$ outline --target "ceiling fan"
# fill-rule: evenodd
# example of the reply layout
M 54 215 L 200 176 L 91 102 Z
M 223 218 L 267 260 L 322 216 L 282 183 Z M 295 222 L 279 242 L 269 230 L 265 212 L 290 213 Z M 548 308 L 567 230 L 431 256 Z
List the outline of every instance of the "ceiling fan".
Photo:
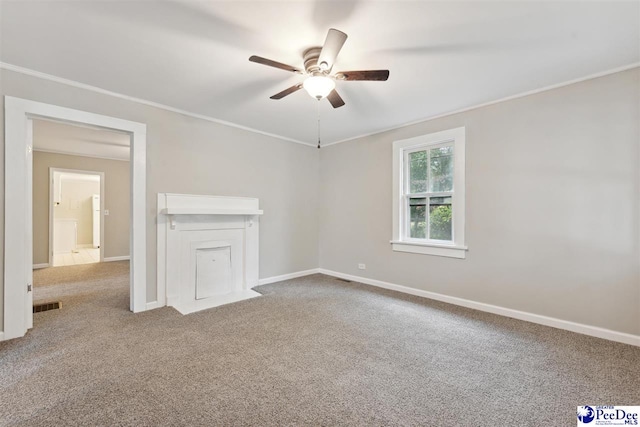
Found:
M 322 47 L 311 47 L 303 52 L 304 71 L 299 68 L 261 57 L 254 55 L 250 57 L 249 61 L 277 68 L 302 75 L 307 73 L 308 77 L 303 82 L 292 86 L 270 97 L 276 100 L 281 99 L 303 88 L 313 97 L 320 100 L 326 97 L 334 108 L 338 108 L 346 104 L 335 89 L 335 81 L 386 81 L 390 75 L 388 70 L 341 71 L 331 75 L 331 71 L 337 56 L 348 37 L 344 32 L 331 28 Z

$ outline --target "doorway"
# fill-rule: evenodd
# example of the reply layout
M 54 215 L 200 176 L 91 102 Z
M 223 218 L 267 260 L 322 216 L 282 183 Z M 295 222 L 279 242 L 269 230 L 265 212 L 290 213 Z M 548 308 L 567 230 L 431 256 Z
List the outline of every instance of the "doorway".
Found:
M 5 96 L 5 225 L 3 330 L 0 341 L 23 336 L 33 325 L 32 305 L 33 301 L 32 284 L 33 272 L 32 190 L 33 168 L 33 119 L 42 119 L 98 129 L 121 131 L 129 135 L 131 151 L 130 234 L 130 310 L 136 313 L 164 305 L 164 294 L 155 289 L 151 288 L 156 297 L 153 301 L 147 302 L 146 269 L 146 125 L 121 119 L 13 97 Z
M 104 195 L 105 177 L 104 172 L 65 169 L 49 167 L 49 230 L 48 243 L 49 265 L 53 267 L 76 265 L 102 262 L 104 258 L 104 223 L 102 217 L 105 199 Z M 34 243 L 38 241 L 35 231 Z

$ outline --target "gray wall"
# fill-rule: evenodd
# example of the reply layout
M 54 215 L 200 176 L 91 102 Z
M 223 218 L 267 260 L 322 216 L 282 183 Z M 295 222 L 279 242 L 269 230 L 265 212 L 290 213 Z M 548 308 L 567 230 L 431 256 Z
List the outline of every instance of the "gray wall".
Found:
M 156 300 L 156 205 L 158 192 L 186 193 L 257 197 L 265 213 L 260 220 L 260 277 L 264 278 L 318 267 L 318 228 L 317 193 L 319 170 L 317 149 L 210 122 L 125 100 L 5 70 L 0 70 L 0 94 L 18 97 L 135 121 L 147 124 L 147 291 L 149 301 Z M 0 184 L 0 221 L 4 222 L 4 172 Z M 1 120 L 0 137 L 4 146 L 4 121 Z M 4 150 L 0 150 L 0 167 L 4 169 Z M 4 102 L 0 114 L 4 115 Z
M 639 169 L 640 69 L 632 70 L 418 124 L 321 149 L 320 207 L 320 264 L 322 268 L 533 313 L 634 334 L 640 334 Z M 396 252 L 391 251 L 391 167 L 392 141 L 461 126 L 466 126 L 466 164 L 467 202 L 466 235 L 469 249 L 466 260 Z M 357 270 L 357 263 L 367 263 L 366 271 Z
M 126 161 L 113 160 L 42 152 L 34 152 L 33 159 L 33 264 L 39 264 L 48 263 L 49 213 L 48 209 L 49 191 L 49 167 L 103 172 L 105 179 L 105 209 L 110 210 L 110 215 L 101 217 L 105 223 L 104 242 L 104 254 L 105 258 L 129 255 L 130 221 L 130 163 Z M 78 243 L 92 243 L 92 201 L 87 199 L 89 214 L 87 236 L 82 240 L 79 229 L 78 238 Z

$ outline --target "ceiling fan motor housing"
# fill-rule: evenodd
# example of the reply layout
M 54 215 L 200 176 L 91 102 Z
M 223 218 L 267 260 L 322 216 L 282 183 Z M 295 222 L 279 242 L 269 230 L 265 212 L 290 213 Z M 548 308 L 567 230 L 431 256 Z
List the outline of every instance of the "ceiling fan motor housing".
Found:
M 324 75 L 326 73 L 320 66 L 317 62 L 322 48 L 320 47 L 311 47 L 313 48 L 306 49 L 303 54 L 303 57 L 305 69 L 308 74 L 313 75 L 320 73 Z

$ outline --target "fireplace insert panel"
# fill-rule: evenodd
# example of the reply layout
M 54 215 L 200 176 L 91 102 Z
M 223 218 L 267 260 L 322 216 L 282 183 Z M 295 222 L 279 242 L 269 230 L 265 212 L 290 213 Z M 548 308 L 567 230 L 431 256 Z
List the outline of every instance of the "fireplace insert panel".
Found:
M 231 245 L 213 248 L 200 248 L 196 250 L 196 299 L 202 299 L 230 293 L 233 291 L 233 284 L 231 278 Z

